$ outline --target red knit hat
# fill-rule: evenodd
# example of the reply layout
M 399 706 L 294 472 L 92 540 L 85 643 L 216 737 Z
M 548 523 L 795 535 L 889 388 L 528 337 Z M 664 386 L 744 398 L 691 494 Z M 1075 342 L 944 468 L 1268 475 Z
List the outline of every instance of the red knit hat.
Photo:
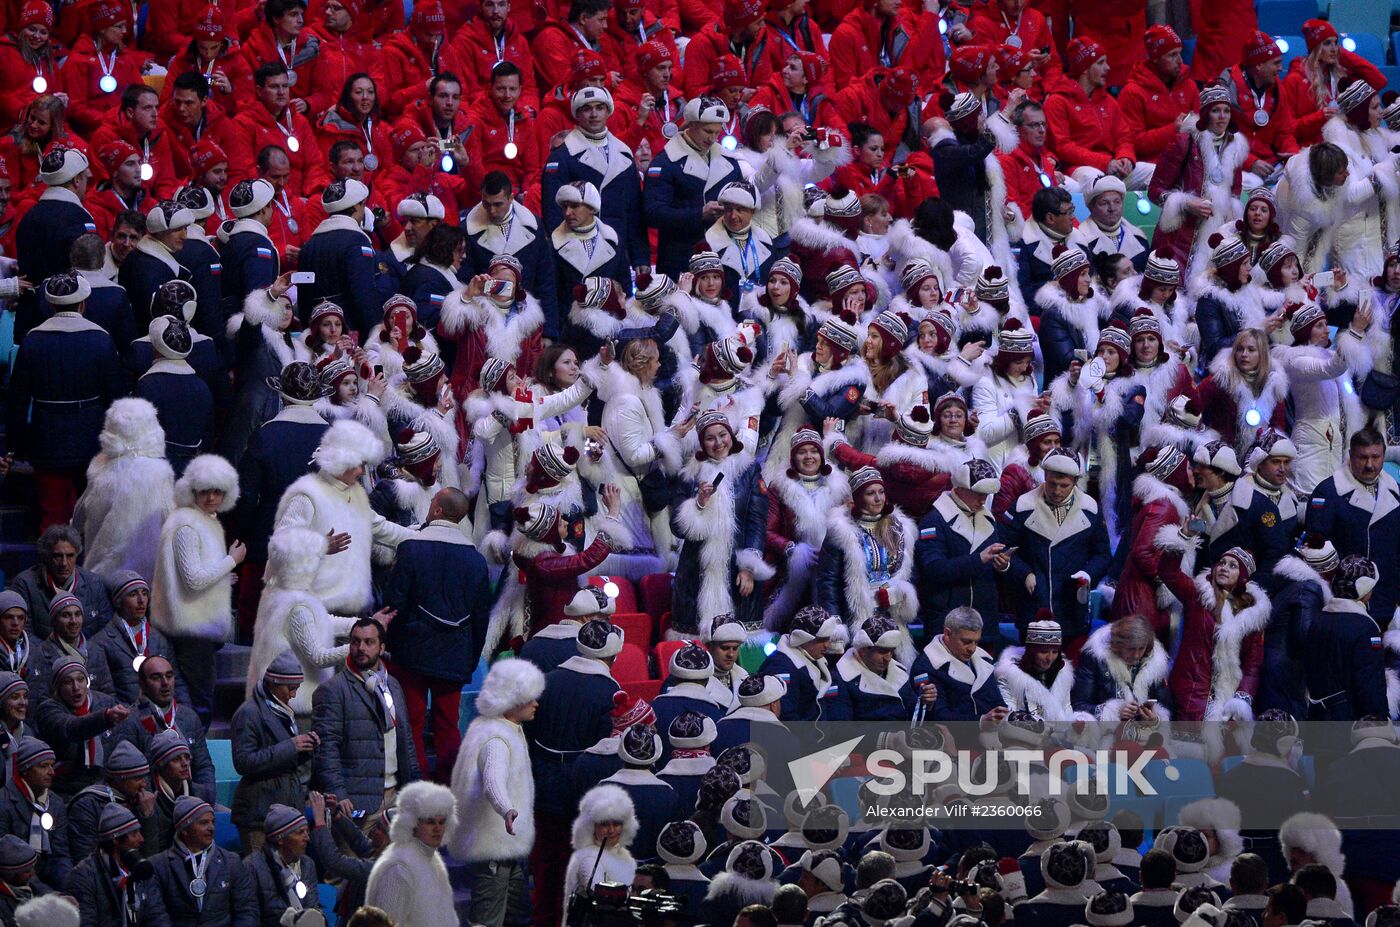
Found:
M 1000 45 L 994 50 L 998 66 L 998 79 L 1000 83 L 1008 83 L 1030 63 L 1030 59 L 1021 48 L 1009 45 Z
M 628 728 L 635 724 L 656 724 L 656 716 L 650 703 L 641 697 L 635 696 L 622 689 L 613 694 L 613 707 L 611 712 L 612 736 L 619 736 Z
M 118 0 L 99 0 L 91 8 L 90 17 L 93 31 L 98 32 L 122 23 L 128 22 L 130 18 L 130 6 Z
M 1153 61 L 1157 60 L 1174 51 L 1183 48 L 1183 44 L 1178 34 L 1169 26 L 1162 23 L 1148 27 L 1144 38 L 1147 58 Z
M 408 122 L 401 122 L 391 130 L 391 139 L 398 157 L 402 157 L 404 153 L 417 143 L 426 141 L 426 137 L 421 129 L 415 124 Z
M 109 176 L 123 163 L 131 157 L 140 155 L 139 150 L 123 139 L 114 139 L 98 148 L 96 155 L 98 161 Z
M 613 0 L 614 9 L 620 13 L 640 9 L 644 7 L 644 0 Z
M 820 81 L 825 71 L 826 62 L 822 57 L 812 52 L 799 50 L 792 53 L 789 57 L 795 57 L 799 59 L 802 65 L 806 82 L 809 88 Z
M 1308 51 L 1311 52 L 1328 39 L 1339 39 L 1339 33 L 1331 23 L 1325 20 L 1315 18 L 1306 21 L 1302 27 L 1302 31 Z
M 189 160 L 194 174 L 198 176 L 202 175 L 215 165 L 229 160 L 225 151 L 214 141 L 207 139 L 202 139 L 189 150 Z
M 437 0 L 426 0 L 415 5 L 411 20 L 411 25 L 415 31 L 424 32 L 444 31 L 446 27 L 446 18 L 441 5 Z
M 723 24 L 727 32 L 733 32 L 762 20 L 764 16 L 764 5 L 762 0 L 725 0 L 723 7 Z
M 732 87 L 745 87 L 747 83 L 742 65 L 737 57 L 731 54 L 725 54 L 718 57 L 713 65 L 710 88 L 712 92 L 719 92 Z
M 638 46 L 635 56 L 638 75 L 644 75 L 662 63 L 670 61 L 674 64 L 674 59 L 669 46 L 662 42 L 653 38 Z M 601 58 L 599 56 L 599 66 L 603 71 Z
M 608 75 L 607 68 L 600 54 L 590 49 L 579 49 L 575 54 L 571 67 L 570 76 L 571 89 L 579 89 L 587 80 L 601 77 L 605 79 Z
M 32 25 L 42 25 L 52 30 L 54 23 L 54 16 L 52 6 L 45 0 L 30 0 L 23 6 L 17 29 L 22 29 Z
M 902 108 L 909 106 L 917 96 L 918 88 L 917 74 L 911 68 L 897 67 L 890 70 L 882 83 L 880 88 L 881 94 L 897 107 Z
M 1273 37 L 1261 31 L 1256 31 L 1246 44 L 1244 54 L 1243 63 L 1244 67 L 1253 67 L 1263 64 L 1272 59 L 1282 57 L 1282 53 Z
M 971 84 L 981 79 L 994 58 L 994 47 L 987 45 L 963 45 L 955 49 L 950 58 L 949 71 L 956 80 L 964 84 Z
M 1093 39 L 1086 36 L 1080 36 L 1071 41 L 1067 50 L 1065 72 L 1072 78 L 1077 78 L 1087 72 L 1094 63 L 1102 58 L 1106 57 L 1106 53 L 1101 45 Z
M 197 40 L 212 41 L 223 38 L 226 33 L 225 19 L 219 7 L 210 4 L 203 12 L 193 28 L 193 38 Z

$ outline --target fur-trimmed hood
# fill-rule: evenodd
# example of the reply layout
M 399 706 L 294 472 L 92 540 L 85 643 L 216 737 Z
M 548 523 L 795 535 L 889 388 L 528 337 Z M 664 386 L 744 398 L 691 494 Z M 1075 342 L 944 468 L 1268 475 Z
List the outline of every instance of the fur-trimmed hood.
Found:
M 1061 316 L 1069 324 L 1081 332 L 1088 344 L 1096 344 L 1102 325 L 1111 313 L 1111 307 L 1101 291 L 1094 286 L 1088 296 L 1081 300 L 1071 301 L 1067 293 L 1054 279 L 1041 286 L 1036 292 L 1034 300 L 1042 316 L 1052 311 Z
M 455 830 L 457 822 L 455 797 L 449 788 L 429 781 L 416 781 L 405 786 L 399 791 L 396 802 L 397 814 L 390 826 L 390 840 L 397 845 L 413 839 L 413 832 L 420 819 L 441 816 L 446 818 L 446 832 L 450 834 Z
M 1074 675 L 1074 667 L 1071 661 L 1065 659 L 1049 689 L 1019 666 L 1026 649 L 1020 646 L 1012 646 L 1004 649 L 997 658 L 995 672 L 999 685 L 1014 711 L 1030 703 L 1039 707 L 1038 715 L 1048 722 L 1068 722 L 1072 714 L 1070 697 Z
M 1331 819 L 1322 814 L 1305 812 L 1296 814 L 1285 820 L 1279 829 L 1279 838 L 1285 857 L 1293 847 L 1308 852 L 1318 862 L 1325 866 L 1340 880 L 1345 867 L 1345 856 L 1342 851 L 1342 835 Z
M 1331 600 L 1332 595 L 1329 582 L 1322 578 L 1320 574 L 1300 557 L 1292 554 L 1284 555 L 1273 568 L 1274 574 L 1292 582 L 1310 583 L 1321 593 L 1323 605 Z
M 156 408 L 148 401 L 140 398 L 122 398 L 114 401 L 107 411 L 99 438 L 99 444 L 103 454 L 109 460 L 124 456 L 165 457 L 165 433 L 159 422 Z
M 1134 478 L 1133 493 L 1135 502 L 1139 505 L 1145 505 L 1164 500 L 1170 502 L 1181 518 L 1185 518 L 1189 511 L 1189 506 L 1179 491 L 1151 474 L 1143 473 Z
M 225 513 L 234 509 L 239 497 L 239 484 L 237 470 L 223 457 L 216 454 L 201 454 L 192 459 L 186 466 L 183 474 L 174 484 L 174 498 L 176 506 L 193 508 L 196 504 L 195 494 L 198 490 L 221 489 L 226 494 L 217 512 Z
M 492 665 L 476 701 L 477 715 L 486 718 L 499 718 L 511 709 L 538 699 L 544 689 L 544 675 L 531 661 L 518 658 L 498 660 Z
M 572 825 L 571 842 L 574 850 L 597 847 L 592 833 L 596 824 L 617 820 L 622 826 L 622 834 L 617 846 L 628 847 L 637 834 L 638 826 L 634 803 L 626 791 L 619 786 L 610 784 L 602 784 L 591 789 L 581 798 L 578 814 Z
M 1111 651 L 1112 624 L 1097 629 L 1090 635 L 1083 649 L 1105 666 L 1120 687 L 1131 688 L 1139 701 L 1145 701 L 1151 688 L 1166 682 L 1170 669 L 1170 661 L 1166 652 L 1159 642 L 1154 641 L 1150 654 L 1145 659 L 1135 680 L 1127 665 Z

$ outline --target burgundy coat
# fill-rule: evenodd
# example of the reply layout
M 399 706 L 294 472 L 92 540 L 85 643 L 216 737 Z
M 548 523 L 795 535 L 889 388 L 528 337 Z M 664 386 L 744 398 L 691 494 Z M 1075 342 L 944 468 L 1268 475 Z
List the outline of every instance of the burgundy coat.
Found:
M 1188 512 L 1188 506 L 1177 491 L 1154 477 L 1144 474 L 1134 480 L 1132 528 L 1127 537 L 1131 539 L 1131 546 L 1112 601 L 1112 619 L 1138 614 L 1148 619 L 1158 636 L 1164 640 L 1170 624 L 1170 601 L 1164 589 L 1164 599 L 1159 599 L 1158 592 L 1161 581 L 1161 560 L 1166 555 L 1157 538 L 1163 528 L 1174 532 Z
M 851 472 L 866 466 L 877 468 L 884 479 L 888 502 L 899 507 L 904 513 L 916 522 L 926 516 L 941 494 L 952 488 L 951 473 L 929 469 L 908 461 L 882 462 L 875 456 L 859 451 L 844 441 L 835 444 L 832 453 L 841 466 Z
M 548 552 L 529 557 L 518 554 L 512 557 L 527 591 L 531 636 L 544 627 L 561 622 L 565 616 L 564 609 L 580 589 L 579 578 L 600 565 L 611 552 L 610 546 L 600 538 L 596 538 L 583 552 L 578 554 Z
M 1179 133 L 1160 154 L 1148 191 L 1151 201 L 1164 207 L 1162 216 L 1154 231 L 1152 248 L 1169 250 L 1185 272 L 1193 246 L 1203 249 L 1207 236 L 1199 218 L 1185 211 L 1186 199 L 1205 196 L 1213 202 L 1215 213 L 1208 225 L 1208 230 L 1219 228 L 1237 218 L 1242 180 L 1242 165 L 1248 153 L 1248 140 L 1240 134 L 1233 134 L 1219 155 L 1202 143 L 1201 134 L 1193 128 Z M 1220 178 L 1217 183 L 1210 175 L 1217 172 Z

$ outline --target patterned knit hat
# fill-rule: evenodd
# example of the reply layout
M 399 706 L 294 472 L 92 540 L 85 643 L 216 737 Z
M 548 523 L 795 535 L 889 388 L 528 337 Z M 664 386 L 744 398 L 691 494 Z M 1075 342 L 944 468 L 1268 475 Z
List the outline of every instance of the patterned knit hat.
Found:
M 121 780 L 145 777 L 150 774 L 150 767 L 146 758 L 135 745 L 128 741 L 122 741 L 112 748 L 105 758 L 103 766 L 104 773 L 109 780 Z
M 549 538 L 552 531 L 557 528 L 559 509 L 550 503 L 538 502 L 525 507 L 516 508 L 514 514 L 517 525 L 526 536 L 537 541 L 544 541 Z
M 1326 575 L 1335 571 L 1340 563 L 1340 559 L 1334 545 L 1323 535 L 1316 532 L 1308 532 L 1299 542 L 1296 551 L 1299 557 L 1320 574 Z
M 912 303 L 917 303 L 917 291 L 925 280 L 933 279 L 942 293 L 942 284 L 937 271 L 930 263 L 920 258 L 914 258 L 905 262 L 900 273 L 900 280 L 907 299 Z
M 1208 243 L 1212 249 L 1211 261 L 1217 271 L 1225 272 L 1236 266 L 1249 255 L 1249 251 L 1239 237 L 1233 235 L 1223 236 L 1218 231 L 1209 237 Z
M 1060 624 L 1052 619 L 1041 619 L 1030 622 L 1024 634 L 1024 644 L 1031 647 L 1036 645 L 1057 647 L 1062 646 L 1063 636 Z
M 675 282 L 665 274 L 660 273 L 652 274 L 638 274 L 636 285 L 636 299 L 643 309 L 654 314 L 660 310 L 665 299 L 672 294 L 676 292 L 678 288 Z
M 866 619 L 857 629 L 853 641 L 853 646 L 858 649 L 872 647 L 891 649 L 897 648 L 903 638 L 898 623 L 887 617 L 877 615 Z
M 1304 21 L 1301 29 L 1309 54 L 1326 40 L 1339 38 L 1339 34 L 1335 27 L 1326 20 L 1315 18 Z
M 423 350 L 415 345 L 410 345 L 404 352 L 403 371 L 410 384 L 423 384 L 431 382 L 444 374 L 445 370 L 441 357 L 435 352 Z
M 800 288 L 803 277 L 802 267 L 788 256 L 774 262 L 769 271 L 770 278 L 773 274 L 784 276 L 789 282 L 794 293 Z
M 1376 565 L 1367 558 L 1357 555 L 1349 555 L 1340 561 L 1331 580 L 1331 587 L 1333 595 L 1343 599 L 1360 600 L 1373 590 L 1378 580 L 1379 575 Z
M 613 706 L 610 713 L 611 735 L 618 738 L 627 730 L 636 725 L 654 725 L 657 719 L 652 705 L 646 700 L 620 689 L 612 695 Z
M 1220 104 L 1230 105 L 1230 90 L 1219 83 L 1210 83 L 1201 88 L 1199 98 L 1198 111 L 1202 116 L 1206 115 L 1213 106 Z
M 1128 895 L 1117 891 L 1101 891 L 1090 897 L 1085 906 L 1085 917 L 1088 927 L 1126 927 L 1133 922 L 1134 913 L 1132 903 Z
M 833 306 L 839 307 L 845 292 L 857 286 L 868 285 L 859 270 L 850 264 L 840 264 L 831 270 L 826 276 L 827 289 Z
M 1147 307 L 1140 307 L 1135 312 L 1128 326 L 1128 333 L 1131 339 L 1135 340 L 1140 335 L 1148 334 L 1156 336 L 1160 342 L 1162 338 L 1162 333 L 1160 323 L 1153 311 Z
M 275 844 L 283 837 L 293 832 L 299 828 L 307 827 L 307 820 L 303 812 L 282 804 L 274 803 L 269 807 L 264 820 L 264 831 L 266 840 Z
M 1060 244 L 1054 247 L 1054 257 L 1051 268 L 1052 276 L 1058 281 L 1063 282 L 1073 274 L 1089 267 L 1089 259 L 1083 249 L 1076 246 L 1068 246 Z
M 988 265 L 980 273 L 975 284 L 975 291 L 979 300 L 990 303 L 998 303 L 1009 299 L 1010 282 L 1002 268 L 996 265 Z
M 400 466 L 425 485 L 429 485 L 434 481 L 436 465 L 441 456 L 439 446 L 429 431 L 415 432 L 410 428 L 404 428 L 395 437 L 395 448 L 397 460 Z
M 577 640 L 577 648 L 582 655 L 602 659 L 616 655 L 621 652 L 624 640 L 623 630 L 604 619 L 594 618 L 581 625 Z
M 1185 455 L 1174 446 L 1160 446 L 1146 449 L 1138 460 L 1145 472 L 1165 482 L 1169 482 L 1178 469 L 1184 467 L 1186 463 Z
M 1183 44 L 1178 34 L 1169 26 L 1162 24 L 1157 24 L 1149 27 L 1144 35 L 1144 42 L 1148 60 L 1155 61 L 1175 50 L 1183 48 Z
M 703 349 L 698 364 L 699 374 L 701 382 L 706 384 L 728 382 L 747 369 L 754 359 L 753 350 L 733 337 L 729 337 L 707 343 Z
M 693 865 L 703 857 L 708 848 L 702 829 L 694 821 L 683 820 L 668 822 L 658 834 L 657 853 L 666 865 Z
M 858 469 L 850 475 L 849 481 L 851 492 L 853 497 L 857 495 L 866 487 L 875 484 L 884 485 L 883 477 L 879 470 L 869 465 Z
M 731 438 L 731 446 L 730 455 L 737 454 L 743 451 L 743 445 L 735 431 L 732 423 L 726 413 L 717 409 L 710 409 L 700 414 L 697 420 L 695 431 L 697 438 L 703 438 L 704 433 L 711 427 L 722 427 L 727 430 Z M 704 450 L 696 451 L 697 459 L 704 459 L 705 455 Z
M 694 252 L 689 259 L 688 270 L 693 276 L 697 277 L 705 273 L 723 273 L 723 266 L 722 259 L 714 250 L 702 249 Z
M 954 95 L 950 104 L 946 107 L 945 118 L 956 127 L 958 123 L 978 113 L 981 107 L 981 102 L 977 96 L 970 92 L 964 91 Z
M 1130 362 L 1132 351 L 1131 338 L 1128 327 L 1119 319 L 1115 319 L 1100 331 L 1096 347 L 1096 351 L 1106 345 L 1117 351 L 1119 356 L 1120 369 Z
M 1348 83 L 1344 80 L 1339 86 L 1339 91 L 1337 95 L 1337 106 L 1342 112 L 1350 114 L 1367 105 L 1376 92 L 1375 88 L 1370 85 L 1366 80 L 1357 78 Z
M 1080 36 L 1071 41 L 1066 52 L 1065 72 L 1071 79 L 1076 79 L 1089 70 L 1092 65 L 1099 60 L 1106 57 L 1106 53 L 1101 45 L 1093 39 L 1086 36 Z
M 680 680 L 696 682 L 707 680 L 713 676 L 713 660 L 708 650 L 696 642 L 690 641 L 672 654 L 668 667 L 669 675 Z
M 1034 413 L 1027 418 L 1023 426 L 1023 443 L 1029 447 L 1035 444 L 1044 437 L 1051 434 L 1062 435 L 1061 427 L 1056 419 L 1046 413 Z
M 817 336 L 827 341 L 834 351 L 838 352 L 843 359 L 856 351 L 860 343 L 860 336 L 851 324 L 838 316 L 833 315 L 822 323 L 817 332 Z
M 1173 286 L 1180 286 L 1181 274 L 1180 265 L 1169 252 L 1153 251 L 1148 256 L 1144 274 L 1145 279 L 1161 284 Z
M 912 320 L 906 314 L 889 311 L 880 312 L 868 325 L 876 329 L 881 337 L 881 348 L 880 357 L 882 361 L 887 361 L 900 353 L 908 342 Z
M 957 325 L 946 305 L 941 304 L 930 309 L 926 310 L 920 324 L 930 324 L 934 327 L 935 341 L 933 352 L 936 355 L 942 355 L 947 351 L 956 334 Z
M 915 447 L 926 447 L 936 428 L 936 421 L 931 418 L 928 408 L 923 405 L 916 405 L 907 412 L 899 415 L 896 425 L 896 435 L 902 443 Z
M 662 740 L 651 723 L 637 723 L 627 728 L 619 740 L 618 755 L 625 765 L 637 767 L 651 767 L 662 755 Z
M 535 472 L 528 481 L 527 492 L 532 493 L 557 486 L 575 471 L 580 455 L 576 447 L 562 447 L 552 442 L 541 445 L 531 456 L 530 463 Z
M 1317 323 L 1327 321 L 1324 311 L 1314 302 L 1309 301 L 1300 305 L 1290 306 L 1292 310 L 1291 315 L 1286 308 L 1285 314 L 1289 315 L 1289 325 L 1294 345 L 1300 345 L 1307 344 L 1310 339 L 1312 330 Z
M 705 748 L 712 744 L 717 736 L 717 728 L 714 721 L 707 716 L 695 711 L 685 711 L 675 717 L 671 722 L 667 730 L 667 740 L 674 749 L 692 750 Z

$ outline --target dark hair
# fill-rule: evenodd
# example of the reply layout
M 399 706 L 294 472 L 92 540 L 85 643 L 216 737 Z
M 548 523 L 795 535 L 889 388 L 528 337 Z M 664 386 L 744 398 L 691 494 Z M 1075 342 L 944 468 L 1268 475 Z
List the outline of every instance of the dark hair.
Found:
M 778 921 L 770 907 L 762 904 L 750 904 L 740 910 L 736 918 L 741 917 L 747 919 L 752 927 L 777 927 Z
M 1349 451 L 1354 452 L 1360 448 L 1365 447 L 1378 446 L 1385 447 L 1385 439 L 1374 427 L 1366 426 L 1356 432 L 1349 441 Z
M 958 868 L 960 872 L 969 872 L 980 863 L 991 861 L 995 862 L 998 858 L 998 854 L 992 847 L 985 843 L 979 843 L 962 852 L 958 861 Z
M 1313 186 L 1320 197 L 1326 189 L 1334 186 L 1333 181 L 1337 173 L 1348 165 L 1348 158 L 1341 148 L 1331 142 L 1321 142 L 1311 148 L 1308 157 L 1308 166 Z
M 1032 99 L 1026 99 L 1016 106 L 1012 113 L 1011 121 L 1018 127 L 1022 125 L 1024 121 L 1025 114 L 1032 110 L 1038 110 L 1043 111 L 1044 108 L 1042 104 Z
M 513 183 L 508 175 L 498 170 L 493 170 L 484 176 L 481 186 L 481 192 L 483 196 L 489 195 L 494 196 L 504 193 L 512 196 L 514 192 Z
M 364 617 L 356 620 L 352 625 L 350 631 L 351 637 L 357 629 L 373 627 L 376 631 L 379 640 L 382 644 L 385 640 L 386 630 L 382 624 L 376 619 L 372 617 Z
M 509 60 L 504 60 L 494 65 L 490 71 L 489 82 L 494 83 L 497 79 L 507 77 L 514 76 L 523 80 L 522 72 L 518 66 Z
M 306 0 L 267 0 L 264 14 L 266 22 L 270 25 L 275 21 L 294 9 L 299 8 L 305 13 L 307 6 Z
M 1140 884 L 1143 889 L 1171 888 L 1176 876 L 1176 863 L 1171 854 L 1162 849 L 1155 848 L 1150 850 L 1143 856 L 1139 870 Z
M 1287 924 L 1300 924 L 1306 917 L 1307 899 L 1301 889 L 1292 884 L 1282 883 L 1269 887 L 1264 893 L 1268 900 L 1268 904 L 1276 915 L 1281 915 Z
M 671 885 L 670 875 L 663 865 L 654 863 L 638 865 L 635 872 L 635 876 L 645 876 L 651 878 L 653 888 L 664 890 L 669 890 Z
M 122 94 L 120 105 L 122 111 L 134 109 L 145 94 L 152 94 L 157 96 L 156 91 L 142 83 L 132 83 L 125 88 Z
M 343 139 L 332 144 L 328 153 L 328 163 L 333 167 L 340 159 L 346 151 L 354 150 L 363 152 L 363 148 L 358 141 L 347 139 Z
M 146 234 L 146 222 L 145 215 L 136 210 L 123 210 L 114 217 L 112 228 L 112 232 L 122 226 L 130 227 L 142 235 Z
M 611 9 L 611 0 L 572 0 L 568 14 L 568 22 L 576 22 L 584 17 L 606 12 Z
M 741 132 L 742 140 L 746 148 L 754 149 L 758 138 L 777 131 L 781 126 L 779 118 L 769 110 L 764 109 L 752 114 L 744 123 Z
M 418 246 L 414 255 L 414 261 L 427 260 L 437 265 L 446 267 L 451 266 L 456 249 L 465 241 L 465 234 L 460 227 L 442 223 L 435 226 Z
M 1269 876 L 1267 862 L 1257 854 L 1247 852 L 1241 854 L 1232 862 L 1229 872 L 1229 881 L 1232 894 L 1262 894 L 1269 884 Z
M 1106 286 L 1109 279 L 1115 276 L 1117 265 L 1126 257 L 1120 253 L 1115 252 L 1109 253 L 1097 252 L 1092 255 L 1093 274 L 1100 280 L 1104 281 Z
M 74 240 L 69 253 L 70 262 L 74 270 L 100 270 L 104 262 L 105 252 L 103 240 L 95 233 L 85 233 Z
M 984 886 L 979 890 L 978 895 L 982 908 L 982 921 L 990 927 L 998 927 L 1005 922 L 1005 899 L 993 888 Z
M 1301 867 L 1293 874 L 1292 881 L 1309 899 L 1316 898 L 1335 898 L 1337 889 L 1337 881 L 1335 876 L 1326 866 L 1319 863 L 1309 863 Z
M 919 204 L 915 211 L 912 223 L 915 232 L 919 237 L 945 251 L 949 250 L 957 240 L 957 234 L 954 228 L 955 213 L 953 207 L 939 197 L 930 197 Z
M 897 864 L 896 860 L 889 854 L 882 851 L 871 851 L 862 856 L 856 868 L 856 889 L 869 888 L 881 880 L 887 878 L 893 878 Z
M 365 72 L 356 72 L 345 79 L 337 105 L 347 112 L 351 112 L 351 99 L 352 87 L 357 80 L 369 79 L 375 91 L 375 101 L 374 106 L 370 114 L 370 118 L 379 118 L 380 106 L 377 85 L 371 75 Z
M 571 345 L 561 342 L 555 342 L 546 347 L 537 358 L 532 378 L 535 382 L 556 390 L 561 388 L 554 380 L 553 368 L 565 352 L 575 350 Z
M 454 72 L 448 71 L 442 71 L 431 80 L 428 87 L 428 97 L 434 96 L 440 85 L 444 83 L 455 83 L 459 88 L 459 92 L 462 88 L 462 82 L 460 78 L 456 76 Z
M 187 70 L 176 77 L 173 86 L 173 90 L 183 90 L 195 92 L 201 100 L 206 100 L 210 92 L 209 80 L 201 73 L 195 70 Z
M 259 174 L 266 174 L 271 165 L 271 158 L 276 154 L 281 154 L 287 158 L 287 152 L 281 145 L 271 144 L 265 146 L 257 152 L 255 161 Z
M 857 149 L 864 146 L 872 135 L 884 135 L 871 124 L 859 121 L 848 123 L 848 129 L 850 137 L 851 149 Z
M 254 70 L 253 75 L 255 85 L 260 88 L 264 86 L 269 78 L 288 74 L 288 68 L 280 61 L 265 61 Z
M 394 927 L 394 922 L 388 913 L 377 907 L 366 905 L 362 905 L 354 912 L 346 922 L 346 927 Z
M 771 908 L 773 914 L 779 924 L 803 924 L 806 920 L 808 901 L 806 894 L 797 884 L 787 884 L 779 886 L 774 896 Z
M 1046 217 L 1052 214 L 1058 214 L 1065 205 L 1072 205 L 1072 197 L 1068 191 L 1060 187 L 1042 187 L 1033 194 L 1031 210 L 1033 219 L 1037 222 L 1043 222 Z

